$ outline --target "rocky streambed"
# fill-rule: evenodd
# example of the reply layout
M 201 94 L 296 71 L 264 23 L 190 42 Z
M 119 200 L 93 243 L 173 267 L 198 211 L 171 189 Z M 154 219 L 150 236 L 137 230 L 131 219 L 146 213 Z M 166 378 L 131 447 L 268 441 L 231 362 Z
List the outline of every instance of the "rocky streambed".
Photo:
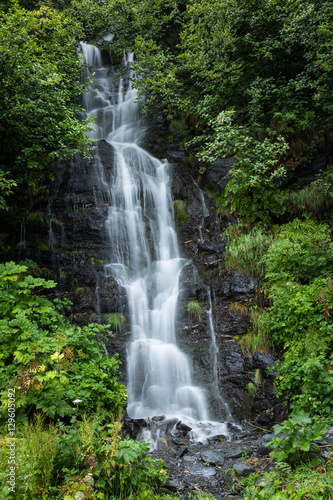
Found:
M 191 432 L 188 426 L 177 420 L 169 420 L 163 417 L 154 417 L 150 420 L 131 420 L 127 416 L 124 420 L 124 428 L 126 433 L 134 438 L 142 434 L 142 427 L 149 428 L 152 432 L 152 444 L 153 450 L 149 454 L 151 458 L 162 458 L 167 469 L 168 479 L 166 489 L 177 494 L 182 500 L 186 500 L 191 492 L 196 491 L 207 492 L 213 495 L 216 500 L 228 498 L 233 499 L 239 499 L 243 498 L 238 486 L 239 480 L 253 473 L 258 473 L 257 483 L 261 482 L 264 474 L 275 469 L 275 460 L 269 456 L 271 449 L 267 444 L 274 436 L 273 429 L 264 429 L 245 424 L 241 425 L 230 423 L 226 424 L 226 435 L 217 435 L 207 439 L 194 442 L 191 438 Z M 324 462 L 330 458 L 330 451 L 333 441 L 333 428 L 332 426 L 318 443 L 319 447 L 316 455 Z M 159 437 L 155 439 L 157 429 Z M 282 432 L 279 436 L 285 436 Z

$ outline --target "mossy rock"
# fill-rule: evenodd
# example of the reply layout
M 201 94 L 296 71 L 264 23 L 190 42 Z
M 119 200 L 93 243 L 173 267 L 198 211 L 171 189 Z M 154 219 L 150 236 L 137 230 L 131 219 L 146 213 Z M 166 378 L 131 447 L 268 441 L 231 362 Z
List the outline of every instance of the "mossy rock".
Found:
M 44 220 L 42 214 L 39 212 L 32 212 L 27 216 L 26 221 L 25 221 L 28 226 L 40 226 L 44 224 Z

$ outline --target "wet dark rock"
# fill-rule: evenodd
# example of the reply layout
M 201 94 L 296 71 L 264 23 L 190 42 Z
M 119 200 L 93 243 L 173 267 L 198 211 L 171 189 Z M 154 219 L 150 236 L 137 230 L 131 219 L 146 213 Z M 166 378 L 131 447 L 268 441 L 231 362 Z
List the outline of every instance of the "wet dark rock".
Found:
M 207 187 L 219 190 L 217 191 L 223 192 L 227 184 L 231 179 L 232 177 L 229 172 L 231 167 L 234 160 L 230 158 L 225 159 L 219 159 L 214 162 L 210 168 L 206 171 L 204 176 Z
M 188 471 L 192 474 L 199 477 L 208 478 L 216 475 L 217 471 L 214 468 L 210 467 L 195 466 L 191 467 L 188 467 Z
M 329 460 L 331 457 L 331 453 L 328 451 L 324 450 L 323 452 L 322 450 L 320 454 L 324 460 Z
M 185 447 L 180 453 L 178 456 L 180 458 L 182 458 L 188 451 L 188 447 Z
M 261 445 L 259 445 L 256 450 L 256 454 L 260 456 L 265 456 L 269 455 L 269 454 L 272 450 L 272 448 Z
M 244 275 L 237 271 L 227 276 L 223 283 L 222 288 L 223 292 L 231 299 L 234 301 L 238 301 L 242 300 L 243 296 L 248 294 L 254 291 L 257 287 L 257 281 L 250 278 Z
M 193 463 L 197 461 L 197 458 L 195 456 L 191 456 L 187 455 L 188 456 L 184 456 L 183 459 L 184 461 L 188 462 Z
M 228 437 L 222 434 L 218 434 L 220 435 L 216 435 L 208 439 L 208 441 L 214 443 L 214 442 L 218 442 L 222 443 L 227 441 Z
M 210 465 L 216 465 L 220 466 L 224 464 L 225 454 L 220 450 L 210 450 L 203 452 L 201 455 L 201 460 L 206 463 Z
M 274 433 L 270 433 L 268 434 L 264 434 L 261 439 L 263 443 L 266 443 L 272 440 L 273 438 L 274 440 L 275 435 Z
M 255 472 L 255 468 L 246 464 L 242 463 L 235 463 L 234 465 L 233 463 L 233 468 L 237 475 L 239 475 L 243 477 L 245 477 Z
M 244 454 L 244 450 L 238 448 L 234 450 L 226 456 L 226 459 L 235 459 L 239 458 Z
M 156 416 L 152 417 L 151 421 L 154 422 L 160 422 L 165 420 L 166 418 L 166 416 L 164 415 L 162 416 Z
M 192 430 L 192 428 L 180 421 L 176 424 L 176 429 L 180 431 L 181 433 L 185 434 Z
M 202 252 L 218 254 L 223 252 L 225 248 L 227 241 L 225 238 L 221 238 L 221 241 L 217 242 L 212 242 L 204 240 L 199 240 L 197 245 L 199 252 Z
M 174 428 L 178 421 L 177 417 L 172 419 L 168 419 L 166 429 L 167 432 L 169 432 Z
M 191 443 L 190 442 L 189 438 L 172 438 L 173 443 L 179 446 L 183 445 L 187 445 Z
M 276 369 L 275 371 L 274 367 L 276 360 L 275 356 L 273 354 L 269 353 L 268 354 L 260 352 L 255 352 L 252 358 L 253 360 L 254 367 L 260 369 L 263 375 L 269 376 L 275 378 L 276 374 Z
M 182 491 L 184 490 L 186 486 L 185 483 L 177 479 L 169 479 L 166 485 L 167 488 L 172 491 Z

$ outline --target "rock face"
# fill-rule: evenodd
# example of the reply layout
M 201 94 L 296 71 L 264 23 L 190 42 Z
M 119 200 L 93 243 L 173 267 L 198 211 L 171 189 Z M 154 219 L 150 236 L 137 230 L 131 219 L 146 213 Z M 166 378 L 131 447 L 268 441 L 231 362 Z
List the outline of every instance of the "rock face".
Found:
M 234 222 L 217 216 L 209 198 L 199 187 L 200 178 L 193 179 L 194 171 L 179 143 L 175 131 L 165 130 L 163 121 L 157 116 L 152 122 L 145 139 L 145 147 L 155 156 L 168 159 L 171 167 L 173 198 L 185 202 L 187 220 L 177 226 L 182 255 L 187 261 L 183 274 L 177 321 L 178 344 L 191 357 L 195 383 L 205 388 L 207 393 L 211 418 L 222 421 L 231 412 L 236 421 L 248 420 L 270 427 L 275 422 L 284 418 L 285 412 L 272 387 L 274 372 L 267 370 L 274 365 L 274 355 L 258 353 L 254 356 L 243 354 L 237 341 L 247 330 L 249 323 L 229 310 L 230 303 L 256 298 L 258 283 L 236 271 L 226 271 L 223 266 L 223 253 L 226 243 L 221 229 Z M 28 258 L 37 262 L 44 277 L 53 279 L 59 284 L 56 290 L 60 297 L 69 298 L 73 303 L 71 320 L 80 325 L 96 322 L 109 323 L 109 314 L 118 313 L 124 315 L 127 321 L 120 331 L 111 328 L 103 337 L 109 355 L 119 352 L 125 382 L 126 376 L 126 343 L 130 337 L 126 294 L 114 279 L 106 275 L 105 266 L 110 260 L 106 238 L 105 224 L 109 203 L 109 194 L 106 179 L 113 174 L 114 155 L 112 146 L 103 140 L 98 142 L 98 155 L 94 152 L 90 162 L 77 155 L 72 161 L 60 162 L 56 167 L 54 181 L 43 188 L 44 197 L 36 193 L 24 222 L 26 239 L 18 244 L 16 258 Z M 254 381 L 254 372 L 259 368 L 263 382 L 251 398 L 246 389 L 247 384 Z M 201 304 L 201 312 L 197 317 L 189 314 L 188 304 L 195 301 Z M 213 335 L 216 345 L 212 348 Z

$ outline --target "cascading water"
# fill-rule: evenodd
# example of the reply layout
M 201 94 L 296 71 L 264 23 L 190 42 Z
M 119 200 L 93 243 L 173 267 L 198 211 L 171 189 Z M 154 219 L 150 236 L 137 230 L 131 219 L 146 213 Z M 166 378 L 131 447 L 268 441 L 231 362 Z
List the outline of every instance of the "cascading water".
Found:
M 88 116 L 96 116 L 92 139 L 106 139 L 113 147 L 115 155 L 114 174 L 109 185 L 109 206 L 106 224 L 109 240 L 111 259 L 106 269 L 126 291 L 131 318 L 132 338 L 128 346 L 128 415 L 133 418 L 145 418 L 157 415 L 164 415 L 192 422 L 207 421 L 209 417 L 204 390 L 192 384 L 191 369 L 188 357 L 177 347 L 175 327 L 180 274 L 187 261 L 180 257 L 176 234 L 173 221 L 172 204 L 167 162 L 161 162 L 139 146 L 140 139 L 146 131 L 140 116 L 136 89 L 131 86 L 131 76 L 119 79 L 118 85 L 111 86 L 107 68 L 103 67 L 100 51 L 91 45 L 81 44 L 87 64 L 94 67 L 95 74 L 92 86 L 95 91 L 84 95 L 83 103 Z M 133 55 L 126 55 L 123 62 L 130 67 L 133 60 Z M 217 423 L 216 432 L 225 432 L 226 428 Z
M 211 345 L 212 365 L 213 375 L 214 395 L 216 400 L 220 402 L 221 406 L 224 407 L 227 419 L 229 421 L 233 420 L 230 410 L 228 405 L 222 396 L 220 390 L 218 382 L 218 362 L 217 358 L 219 350 L 216 342 L 216 338 L 214 325 L 213 310 L 211 296 L 211 292 L 209 287 L 207 292 L 208 298 L 209 308 L 207 313 L 208 315 L 208 320 L 211 336 Z

